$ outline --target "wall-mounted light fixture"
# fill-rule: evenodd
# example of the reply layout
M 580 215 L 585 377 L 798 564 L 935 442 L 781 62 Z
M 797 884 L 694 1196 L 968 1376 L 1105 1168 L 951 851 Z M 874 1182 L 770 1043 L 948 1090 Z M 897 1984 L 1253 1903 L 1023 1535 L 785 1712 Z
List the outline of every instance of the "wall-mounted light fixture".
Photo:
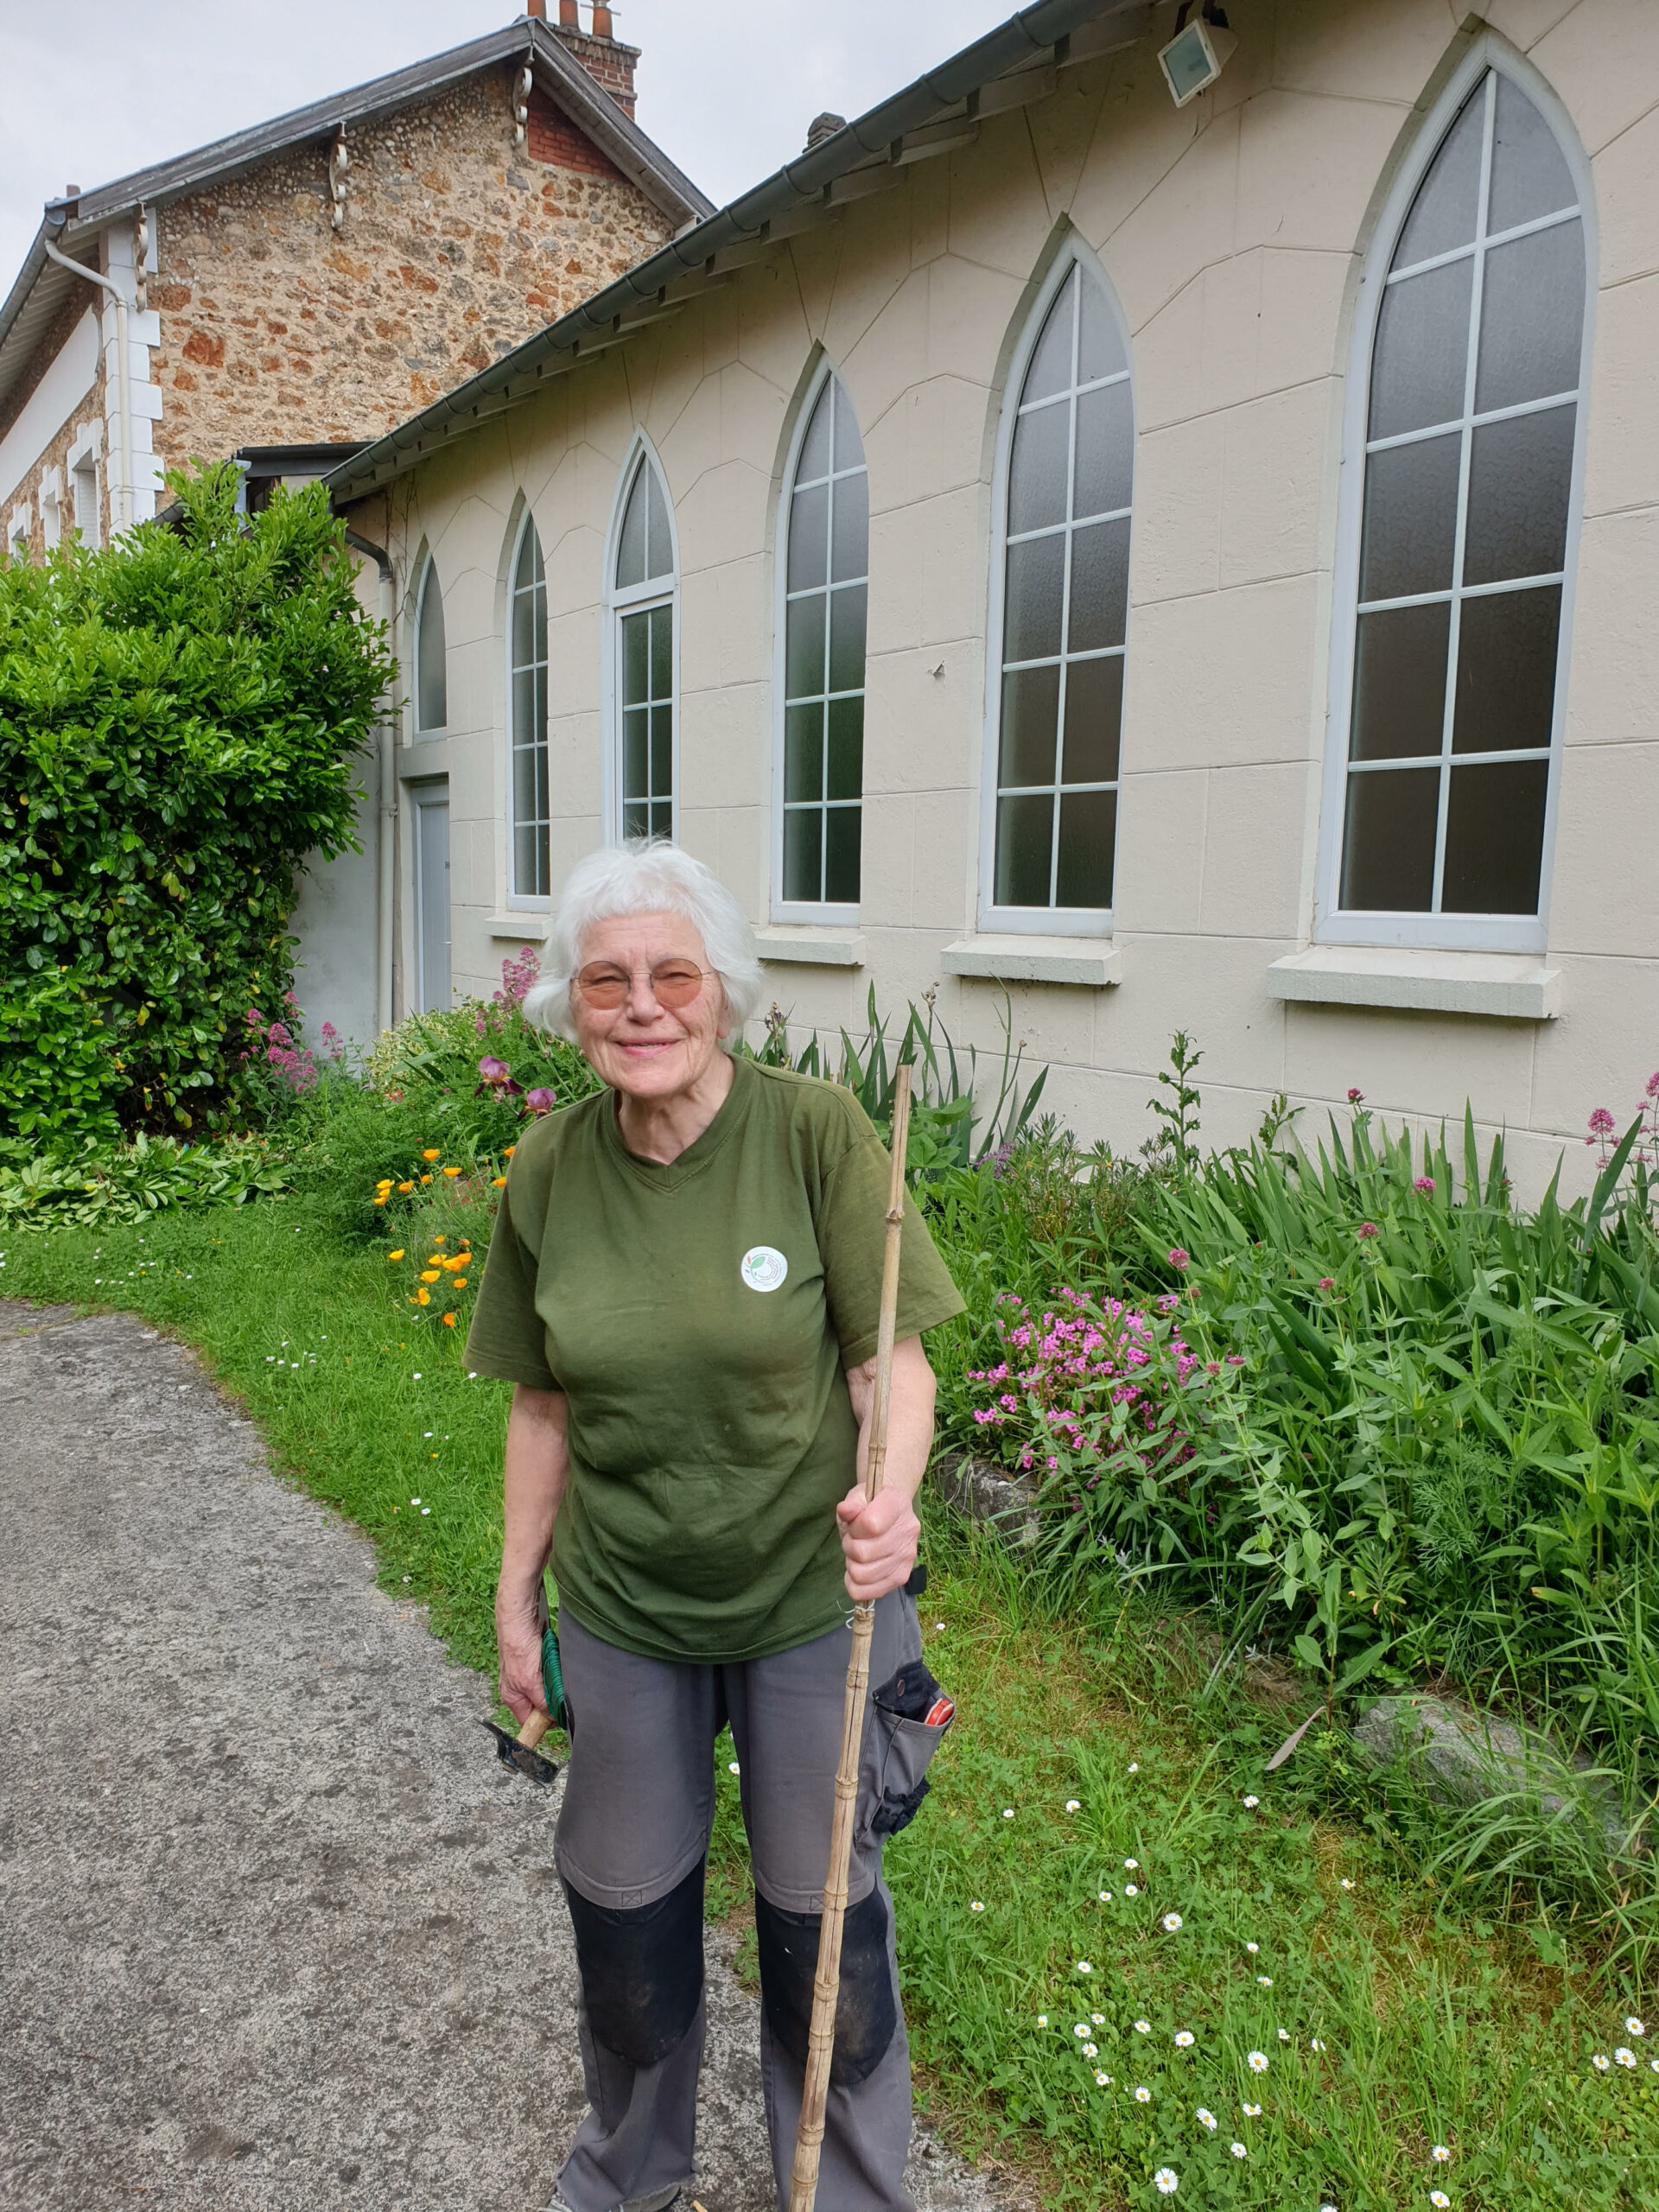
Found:
M 1217 81 L 1225 63 L 1237 46 L 1237 40 L 1228 26 L 1224 10 L 1213 0 L 1205 0 L 1198 16 L 1187 22 L 1192 0 L 1183 0 L 1177 15 L 1175 35 L 1157 57 L 1175 106 L 1179 109 Z

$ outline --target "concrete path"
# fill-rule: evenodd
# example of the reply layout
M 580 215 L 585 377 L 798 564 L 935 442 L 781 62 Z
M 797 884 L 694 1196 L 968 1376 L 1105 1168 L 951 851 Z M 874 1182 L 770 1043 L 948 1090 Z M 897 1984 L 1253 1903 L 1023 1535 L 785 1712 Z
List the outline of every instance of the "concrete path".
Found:
M 344 1522 L 271 1478 L 257 1433 L 219 1398 L 188 1352 L 126 1316 L 84 1319 L 0 1303 L 0 2205 L 23 2212 L 122 2212 L 152 2202 L 276 2212 L 334 2207 L 409 2212 L 530 2212 L 543 2205 L 583 2101 L 572 2016 L 574 1950 L 551 1858 L 552 1797 L 501 1773 L 477 1724 L 493 1701 L 481 1678 L 450 1663 L 418 1612 L 377 1590 L 369 1544 Z M 760 2113 L 757 2012 L 713 1944 L 697 2192 L 709 2212 L 763 2212 L 773 2202 Z M 927 2212 L 991 2212 L 990 2184 L 924 2145 L 910 2179 Z

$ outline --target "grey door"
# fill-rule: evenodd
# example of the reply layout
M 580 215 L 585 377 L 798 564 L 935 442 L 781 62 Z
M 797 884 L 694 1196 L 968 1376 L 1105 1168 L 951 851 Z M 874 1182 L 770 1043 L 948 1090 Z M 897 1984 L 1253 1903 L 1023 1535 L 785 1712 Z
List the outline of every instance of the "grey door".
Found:
M 446 787 L 414 793 L 415 817 L 416 1003 L 422 1011 L 448 1008 L 451 1002 L 448 802 Z

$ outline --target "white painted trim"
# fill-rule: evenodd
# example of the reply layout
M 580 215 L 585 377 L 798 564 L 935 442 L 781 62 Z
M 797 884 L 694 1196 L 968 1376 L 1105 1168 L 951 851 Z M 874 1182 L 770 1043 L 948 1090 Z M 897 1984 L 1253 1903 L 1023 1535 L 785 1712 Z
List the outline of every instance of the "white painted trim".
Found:
M 866 964 L 867 950 L 865 938 L 855 928 L 842 929 L 830 926 L 775 925 L 755 931 L 756 950 L 762 962 L 858 969 Z
M 1138 441 L 1138 409 L 1132 339 L 1120 302 L 1103 265 L 1079 235 L 1071 232 L 1063 241 L 1033 302 L 1008 365 L 1000 413 L 993 469 L 980 811 L 976 937 L 963 943 L 981 943 L 984 931 L 1010 936 L 1109 938 L 1113 928 L 1112 910 L 1027 909 L 998 906 L 995 901 L 995 839 L 1003 644 L 1007 492 L 1013 441 L 1025 378 L 1049 310 L 1074 265 L 1098 286 L 1117 325 L 1129 370 L 1133 436 Z M 1120 728 L 1118 836 L 1121 842 L 1123 796 L 1122 749 L 1125 733 Z M 1133 575 L 1133 497 L 1131 493 L 1130 571 Z M 1126 610 L 1126 655 L 1128 623 L 1133 601 Z
M 1553 1020 L 1563 1010 L 1563 974 L 1528 956 L 1449 950 L 1318 946 L 1271 963 L 1266 977 L 1269 996 L 1283 1001 L 1444 1012 L 1536 1021 Z
M 789 524 L 801 449 L 820 396 L 831 382 L 842 382 L 849 413 L 856 419 L 850 396 L 827 354 L 821 353 L 809 377 L 790 434 L 779 502 L 774 543 L 772 604 L 773 607 L 771 885 L 770 912 L 774 924 L 809 927 L 855 927 L 860 919 L 859 904 L 793 901 L 784 898 L 785 764 L 786 719 L 786 643 Z M 867 637 L 864 696 L 868 711 L 868 507 L 869 474 L 866 457 L 867 511 Z M 861 780 L 861 892 L 862 887 L 861 833 L 864 801 Z
M 89 306 L 67 338 L 0 443 L 0 500 L 8 498 L 38 461 L 57 433 L 95 386 L 100 348 L 98 310 Z
M 528 912 L 490 915 L 485 925 L 487 935 L 493 938 L 534 945 L 545 943 L 551 928 L 551 913 Z
M 505 780 L 502 816 L 505 827 L 503 882 L 505 887 L 505 905 L 508 910 L 532 914 L 550 912 L 551 906 L 551 749 L 545 725 L 543 733 L 543 748 L 548 751 L 550 871 L 550 894 L 522 893 L 516 890 L 515 762 L 513 630 L 516 577 L 526 531 L 535 531 L 543 572 L 543 582 L 545 609 L 546 575 L 545 551 L 527 499 L 523 504 L 512 537 L 506 571 L 502 645 L 505 685 L 503 722 Z M 548 619 L 548 720 L 551 719 L 551 620 Z M 416 709 L 411 698 L 409 715 L 412 728 Z
M 38 497 L 41 517 L 44 543 L 48 552 L 59 545 L 62 538 L 63 481 L 62 471 L 54 467 L 42 470 L 38 488 Z
M 619 474 L 603 553 L 601 603 L 603 613 L 601 677 L 601 817 L 602 842 L 613 844 L 621 837 L 621 616 L 665 604 L 671 607 L 671 836 L 677 838 L 681 810 L 682 736 L 680 559 L 675 506 L 667 473 L 654 443 L 643 428 L 636 427 Z M 670 529 L 671 569 L 666 588 L 661 577 L 651 578 L 642 585 L 620 589 L 614 582 L 621 530 L 628 498 L 642 458 L 657 470 Z
M 1107 940 L 1084 936 L 977 933 L 947 944 L 941 955 L 941 969 L 948 975 L 1006 982 L 1039 982 L 1102 988 L 1117 985 L 1122 980 L 1121 949 Z
M 1593 186 L 1590 168 L 1567 111 L 1535 68 L 1496 34 L 1485 30 L 1477 37 L 1419 127 L 1413 149 L 1389 190 L 1364 262 L 1357 299 L 1344 407 L 1325 747 L 1313 933 L 1319 944 L 1541 953 L 1547 945 L 1580 528 L 1599 257 Z M 1413 199 L 1459 108 L 1488 69 L 1509 76 L 1548 124 L 1578 188 L 1586 264 L 1584 317 L 1551 739 L 1549 776 L 1536 917 L 1472 916 L 1344 911 L 1338 905 L 1357 621 L 1358 575 L 1372 351 L 1389 264 Z
M 448 735 L 450 728 L 448 715 L 447 614 L 445 618 L 445 664 L 444 679 L 446 713 L 444 723 L 429 728 L 420 725 L 421 652 L 422 624 L 426 591 L 438 574 L 431 548 L 423 542 L 416 569 L 417 580 L 409 630 L 409 664 L 415 678 L 410 688 L 410 733 L 412 740 L 424 744 Z M 437 583 L 441 615 L 444 612 L 442 587 L 440 578 Z

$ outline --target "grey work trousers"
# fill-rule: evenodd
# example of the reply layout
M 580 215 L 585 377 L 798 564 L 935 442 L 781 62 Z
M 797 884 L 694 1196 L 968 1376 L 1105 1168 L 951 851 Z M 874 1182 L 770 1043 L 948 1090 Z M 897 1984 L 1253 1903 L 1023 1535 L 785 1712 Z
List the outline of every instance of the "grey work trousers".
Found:
M 756 1891 L 785 1914 L 817 1914 L 825 1880 L 850 1635 L 847 1626 L 766 1658 L 721 1665 L 677 1664 L 641 1656 L 602 1643 L 563 1610 L 558 1627 L 573 1745 L 555 1842 L 558 1872 L 579 1899 L 622 1913 L 658 1903 L 699 1870 L 707 1854 L 714 1807 L 713 1742 L 729 1719 Z M 883 2054 L 859 2082 L 830 2088 L 817 2202 L 823 2212 L 912 2212 L 902 2177 L 912 2127 L 909 2055 L 898 1989 L 891 1902 L 880 1875 L 883 1838 L 873 1826 L 885 1786 L 918 1780 L 933 1745 L 913 1723 L 899 1724 L 911 1740 L 893 1745 L 892 1727 L 868 1708 L 849 1893 L 849 1910 L 876 1891 L 884 1901 L 893 2031 Z M 695 2105 L 705 2026 L 702 2000 L 680 2039 L 657 2064 L 635 2066 L 595 2037 L 589 2012 L 603 2012 L 597 1993 L 583 1992 L 578 2023 L 589 2105 L 559 2177 L 559 2196 L 573 2212 L 627 2212 L 660 2203 L 694 2182 Z M 785 2207 L 802 2090 L 801 2069 L 782 2046 L 762 2005 L 761 2060 L 765 2107 L 779 2204 Z M 870 1681 L 877 1687 L 921 1654 L 914 1600 L 896 1592 L 876 1605 Z

